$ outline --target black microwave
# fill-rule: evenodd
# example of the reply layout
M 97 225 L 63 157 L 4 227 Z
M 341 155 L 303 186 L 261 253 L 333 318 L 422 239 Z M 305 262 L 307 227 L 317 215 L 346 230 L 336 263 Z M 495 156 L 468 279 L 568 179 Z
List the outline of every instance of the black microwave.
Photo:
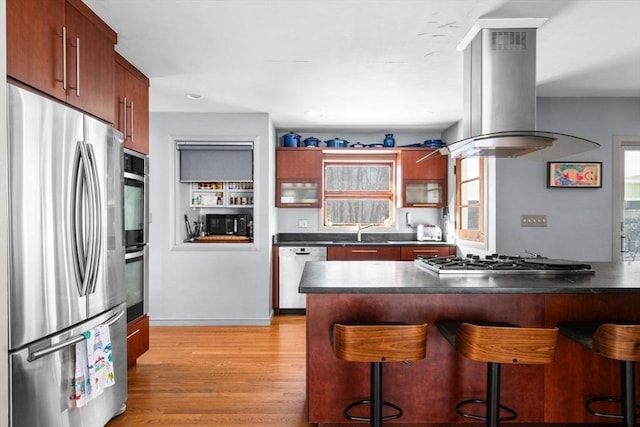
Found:
M 205 217 L 206 232 L 210 235 L 227 235 L 250 236 L 249 227 L 250 216 L 246 214 L 207 214 Z

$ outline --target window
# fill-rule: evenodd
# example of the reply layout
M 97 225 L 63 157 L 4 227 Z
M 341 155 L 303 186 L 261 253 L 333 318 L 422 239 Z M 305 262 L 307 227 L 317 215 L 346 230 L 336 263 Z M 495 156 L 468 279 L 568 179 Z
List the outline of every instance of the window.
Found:
M 338 156 L 334 158 L 325 158 L 324 167 L 324 193 L 323 214 L 325 226 L 345 226 L 359 224 L 373 224 L 381 226 L 391 226 L 393 222 L 395 199 L 395 156 L 381 156 L 369 159 L 356 161 L 347 157 L 342 158 Z
M 456 161 L 456 176 L 457 218 L 456 229 L 458 238 L 464 240 L 479 242 L 484 242 L 485 235 L 484 230 L 484 214 L 485 210 L 484 201 L 484 158 L 480 157 L 472 157 L 470 158 L 458 158 Z

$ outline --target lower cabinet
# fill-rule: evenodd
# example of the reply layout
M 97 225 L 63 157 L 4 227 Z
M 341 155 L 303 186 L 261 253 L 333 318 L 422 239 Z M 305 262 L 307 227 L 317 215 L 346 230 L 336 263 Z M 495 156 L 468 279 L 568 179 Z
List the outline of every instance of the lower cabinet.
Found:
M 405 246 L 401 248 L 401 260 L 406 261 L 415 260 L 418 256 L 439 257 L 444 257 L 456 254 L 456 246 Z
M 415 259 L 420 256 L 442 257 L 456 254 L 456 246 L 427 246 L 423 245 L 409 246 L 370 246 L 331 246 L 327 248 L 327 260 L 395 260 L 410 261 Z
M 401 252 L 399 246 L 344 246 L 334 247 L 332 246 L 327 248 L 327 260 L 399 260 Z
M 130 367 L 136 364 L 137 358 L 149 350 L 149 317 L 146 315 L 130 322 L 127 327 L 127 366 Z

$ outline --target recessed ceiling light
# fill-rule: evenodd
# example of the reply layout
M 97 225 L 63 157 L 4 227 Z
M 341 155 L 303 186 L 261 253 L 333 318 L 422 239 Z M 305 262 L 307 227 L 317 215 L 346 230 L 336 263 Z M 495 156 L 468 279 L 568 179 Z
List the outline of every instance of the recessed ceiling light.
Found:
M 420 116 L 427 117 L 433 115 L 434 113 L 430 111 L 423 111 L 419 113 Z
M 321 117 L 323 114 L 323 112 L 318 110 L 308 110 L 310 111 L 305 111 L 304 115 L 311 117 Z
M 190 93 L 185 95 L 186 98 L 192 100 L 198 100 L 202 98 L 202 96 L 198 94 L 192 93 Z

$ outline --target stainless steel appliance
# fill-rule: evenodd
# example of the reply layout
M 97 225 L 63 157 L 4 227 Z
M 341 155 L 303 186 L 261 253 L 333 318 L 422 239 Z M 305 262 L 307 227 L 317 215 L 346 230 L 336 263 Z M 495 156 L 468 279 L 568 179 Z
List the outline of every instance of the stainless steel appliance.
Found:
M 123 157 L 124 177 L 123 193 L 124 197 L 124 230 L 126 250 L 125 259 L 125 274 L 127 313 L 127 321 L 133 320 L 147 313 L 148 277 L 148 226 L 149 222 L 148 203 L 148 160 L 147 156 L 128 149 L 124 149 Z
M 538 257 L 528 257 L 510 256 L 494 254 L 483 257 L 477 255 L 469 254 L 465 257 L 424 257 L 420 256 L 413 262 L 416 266 L 424 270 L 433 272 L 443 275 L 455 275 L 468 274 L 483 275 L 506 274 L 531 274 L 543 276 L 556 275 L 587 274 L 594 274 L 594 271 L 589 264 L 576 261 Z
M 327 251 L 326 247 L 279 247 L 279 307 L 280 311 L 295 310 L 300 310 L 306 308 L 306 299 L 304 294 L 299 293 L 298 289 L 304 266 L 307 261 L 325 261 L 327 256 Z
M 147 156 L 125 148 L 123 156 L 124 160 L 123 166 L 124 168 L 124 220 L 125 242 L 126 247 L 142 246 L 148 243 L 147 235 L 148 215 L 148 166 Z
M 246 214 L 207 214 L 205 217 L 205 230 L 210 235 L 227 235 L 250 236 L 249 222 L 251 221 L 251 217 Z
M 8 347 L 10 360 L 9 397 L 9 421 L 11 426 L 103 426 L 115 415 L 124 410 L 127 396 L 127 376 L 123 230 L 122 217 L 122 137 L 109 126 L 77 111 L 41 96 L 9 84 L 7 88 L 10 208 L 9 301 Z M 116 383 L 82 407 L 76 407 L 70 398 L 76 360 L 76 345 L 85 339 L 84 333 L 104 324 L 108 326 Z

